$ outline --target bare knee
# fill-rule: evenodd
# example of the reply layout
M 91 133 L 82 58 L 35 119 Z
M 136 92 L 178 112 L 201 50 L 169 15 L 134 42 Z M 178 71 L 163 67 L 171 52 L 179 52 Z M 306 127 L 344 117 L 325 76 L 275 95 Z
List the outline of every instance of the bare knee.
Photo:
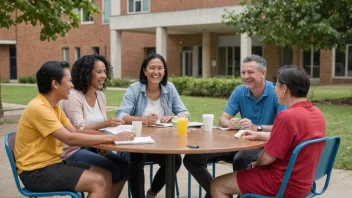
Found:
M 105 175 L 101 174 L 96 174 L 95 176 L 95 180 L 92 184 L 92 192 L 107 192 L 107 191 L 111 185 L 111 180 L 109 181 Z

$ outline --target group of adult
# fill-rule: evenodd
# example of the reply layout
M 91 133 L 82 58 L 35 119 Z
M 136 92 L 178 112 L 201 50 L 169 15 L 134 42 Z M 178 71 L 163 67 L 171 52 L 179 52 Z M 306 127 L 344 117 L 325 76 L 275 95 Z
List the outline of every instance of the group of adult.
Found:
M 91 148 L 93 145 L 134 139 L 134 134 L 123 132 L 115 135 L 101 132 L 100 129 L 140 121 L 149 126 L 158 122 L 171 122 L 171 115 L 190 115 L 173 84 L 168 81 L 168 69 L 164 58 L 158 54 L 149 54 L 144 60 L 140 69 L 139 81 L 129 86 L 116 113 L 116 118 L 106 118 L 106 99 L 104 94 L 105 82 L 112 77 L 112 67 L 105 57 L 98 55 L 83 56 L 74 63 L 70 72 L 68 62 L 48 61 L 36 73 L 39 94 L 27 106 L 19 122 L 14 152 L 19 175 L 23 183 L 28 189 L 36 191 L 58 191 L 65 190 L 79 192 L 89 192 L 88 197 L 119 197 L 126 181 L 130 183 L 132 198 L 154 198 L 165 185 L 165 155 L 157 154 L 144 154 L 108 151 Z M 260 149 L 226 153 L 185 155 L 183 162 L 186 168 L 206 191 L 206 197 L 226 197 L 232 194 L 254 193 L 272 196 L 277 193 L 293 148 L 302 141 L 325 136 L 325 121 L 321 112 L 306 99 L 310 84 L 309 79 L 304 69 L 294 66 L 283 66 L 276 75 L 276 85 L 265 79 L 267 66 L 265 59 L 257 55 L 250 55 L 243 60 L 241 74 L 244 84 L 235 88 L 219 120 L 219 125 L 233 129 L 239 127 L 246 130 L 243 139 L 267 141 L 266 147 Z M 299 197 L 309 193 L 323 144 L 317 144 L 308 151 L 303 150 L 298 158 L 285 194 L 288 197 Z M 219 177 L 214 180 L 206 168 L 208 161 L 232 160 L 234 172 Z M 149 190 L 145 194 L 144 183 L 144 161 L 153 161 L 160 165 Z M 181 155 L 175 155 L 175 165 L 177 173 L 182 163 Z M 238 112 L 242 119 L 235 118 Z

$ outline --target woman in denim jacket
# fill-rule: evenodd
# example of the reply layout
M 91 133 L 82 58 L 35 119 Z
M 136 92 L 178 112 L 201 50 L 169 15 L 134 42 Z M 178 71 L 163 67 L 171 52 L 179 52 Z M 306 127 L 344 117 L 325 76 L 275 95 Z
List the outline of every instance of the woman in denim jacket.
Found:
M 150 54 L 144 60 L 141 67 L 139 81 L 130 85 L 116 114 L 116 117 L 122 119 L 129 124 L 133 121 L 141 121 L 147 125 L 151 125 L 157 122 L 170 122 L 172 113 L 179 115 L 190 115 L 180 98 L 180 97 L 174 85 L 167 81 L 168 77 L 167 66 L 163 57 L 158 54 Z M 165 184 L 165 155 L 159 154 L 145 154 L 131 153 L 130 164 L 130 182 L 132 197 L 135 198 L 144 198 L 144 169 L 143 169 L 145 161 L 156 161 L 160 166 L 153 180 L 151 187 L 147 193 L 147 198 L 151 197 L 155 197 Z M 181 155 L 176 155 L 175 159 L 176 171 L 178 171 L 181 165 Z

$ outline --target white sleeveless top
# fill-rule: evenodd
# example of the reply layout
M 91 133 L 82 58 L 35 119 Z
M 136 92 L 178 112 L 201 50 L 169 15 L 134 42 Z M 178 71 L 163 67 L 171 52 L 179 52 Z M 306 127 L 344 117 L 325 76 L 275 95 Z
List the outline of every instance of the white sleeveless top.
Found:
M 101 111 L 100 110 L 98 101 L 96 99 L 94 107 L 92 107 L 87 103 L 87 105 L 84 105 L 85 110 L 87 113 L 85 118 L 86 126 L 93 125 L 104 121 L 104 117 Z M 88 101 L 84 101 L 86 102 Z
M 148 98 L 148 102 L 146 107 L 143 113 L 143 117 L 145 117 L 153 113 L 154 115 L 155 113 L 158 117 L 158 120 L 160 120 L 162 116 L 166 115 L 165 114 L 164 110 L 161 104 L 160 97 L 158 100 L 154 101 L 152 101 L 152 100 Z

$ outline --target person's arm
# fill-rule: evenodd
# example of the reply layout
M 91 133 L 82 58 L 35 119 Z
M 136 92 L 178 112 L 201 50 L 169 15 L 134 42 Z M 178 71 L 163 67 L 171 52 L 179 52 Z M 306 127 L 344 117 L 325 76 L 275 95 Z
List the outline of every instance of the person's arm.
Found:
M 255 167 L 266 166 L 274 162 L 277 158 L 277 157 L 268 153 L 263 150 L 260 155 L 257 161 L 253 163 L 252 162 L 252 167 L 255 168 Z
M 240 124 L 240 128 L 242 129 L 246 129 L 254 131 L 258 131 L 258 125 L 253 124 L 251 120 L 246 118 L 239 120 Z M 272 125 L 261 125 L 262 127 L 262 131 L 266 131 L 270 132 L 272 129 Z
M 236 129 L 237 127 L 237 123 L 238 119 L 234 118 L 229 114 L 225 112 L 224 111 L 220 117 L 219 122 L 219 126 L 224 127 L 228 127 L 232 129 Z
M 175 86 L 172 83 L 168 82 L 170 89 L 171 94 L 172 92 L 172 107 L 171 111 L 176 115 L 188 115 L 189 119 L 191 116 L 189 112 L 182 101 Z M 170 116 L 172 115 L 167 115 Z
M 261 131 L 263 132 L 258 132 L 250 130 L 245 130 L 245 132 L 243 133 L 241 138 L 253 141 L 263 141 L 267 142 L 269 140 L 271 132 L 267 132 Z
M 90 134 L 86 134 L 90 132 L 86 131 L 78 132 L 72 132 L 67 129 L 67 128 L 63 127 L 62 127 L 49 134 L 51 135 L 55 138 L 64 143 L 71 146 L 90 146 L 98 144 L 107 143 L 113 143 L 114 141 L 118 141 L 133 140 L 135 136 L 134 134 L 126 132 L 122 132 L 118 134 L 111 134 L 103 135 L 95 134 L 97 135 Z M 68 128 L 71 128 L 71 127 L 68 126 Z M 72 125 L 71 126 L 74 128 Z

